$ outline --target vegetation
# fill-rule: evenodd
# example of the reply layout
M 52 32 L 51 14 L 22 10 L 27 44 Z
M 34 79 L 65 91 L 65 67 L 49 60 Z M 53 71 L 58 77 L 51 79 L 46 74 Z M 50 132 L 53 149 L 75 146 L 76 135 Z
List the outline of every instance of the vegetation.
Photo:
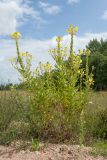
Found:
M 7 83 L 9 84 L 1 84 L 0 86 L 0 90 L 4 90 L 2 91 L 6 90 L 10 90 L 13 85 L 12 83 Z
M 107 40 L 104 41 L 102 38 L 99 42 L 97 39 L 93 39 L 92 42 L 91 40 L 87 46 L 87 49 L 89 49 L 91 53 L 89 57 L 89 67 L 91 71 L 92 65 L 93 67 L 94 83 L 94 89 L 97 90 L 107 90 Z M 85 59 L 84 60 L 85 62 Z
M 11 143 L 11 141 L 17 140 L 21 138 L 27 138 L 27 137 L 29 130 L 29 126 L 26 120 L 26 114 L 29 103 L 28 104 L 28 99 L 26 99 L 26 95 L 25 92 L 18 92 L 14 90 L 10 90 L 12 91 L 1 91 L 0 94 L 0 144 L 7 144 Z M 23 94 L 23 98 L 22 100 L 22 96 Z
M 93 152 L 92 150 L 92 155 L 96 156 L 95 157 L 99 155 L 105 157 L 107 157 L 107 142 L 105 141 L 99 141 L 93 146 L 94 148 Z
M 17 56 L 13 58 L 11 62 L 15 69 L 20 73 L 21 77 L 21 83 L 19 86 L 15 85 L 10 87 L 10 91 L 1 91 L 0 100 L 0 144 L 8 144 L 15 140 L 27 140 L 31 141 L 33 151 L 36 147 L 39 151 L 39 141 L 45 141 L 57 143 L 60 142 L 69 142 L 73 144 L 83 144 L 88 145 L 100 139 L 104 141 L 107 139 L 107 117 L 106 98 L 102 99 L 104 95 L 106 97 L 107 93 L 95 93 L 90 89 L 93 87 L 96 89 L 106 88 L 106 76 L 104 75 L 106 68 L 103 73 L 104 77 L 102 75 L 103 81 L 100 82 L 101 78 L 99 76 L 101 71 L 106 65 L 106 51 L 101 52 L 105 54 L 97 53 L 103 50 L 104 41 L 99 42 L 96 40 L 91 41 L 88 45 L 86 50 L 80 51 L 76 54 L 74 53 L 73 48 L 73 40 L 74 36 L 78 30 L 78 28 L 72 25 L 67 31 L 70 35 L 71 39 L 70 48 L 62 47 L 61 43 L 63 39 L 59 35 L 56 39 L 56 48 L 49 51 L 53 58 L 55 62 L 55 66 L 53 66 L 48 62 L 44 64 L 40 62 L 35 70 L 31 70 L 32 59 L 32 55 L 27 52 L 20 53 L 19 46 L 18 42 L 21 35 L 19 32 L 16 32 L 11 35 L 14 40 L 16 44 Z M 98 58 L 99 55 L 103 57 L 102 60 Z M 101 85 L 102 82 L 105 85 Z M 99 59 L 98 61 L 95 59 Z M 20 88 L 20 90 L 16 89 Z
M 93 82 L 92 75 L 93 74 L 89 74 L 88 65 L 88 57 L 90 53 L 88 50 L 80 54 L 86 54 L 86 64 L 84 68 L 81 68 L 82 59 L 81 61 L 81 55 L 74 54 L 73 49 L 73 35 L 77 32 L 78 28 L 73 26 L 69 26 L 71 27 L 67 31 L 71 37 L 70 49 L 70 53 L 68 54 L 67 48 L 63 48 L 61 45 L 62 37 L 58 36 L 56 40 L 57 44 L 56 48 L 50 51 L 50 52 L 56 63 L 54 68 L 49 62 L 45 64 L 40 63 L 37 69 L 33 71 L 30 70 L 32 56 L 28 53 L 20 53 L 18 44 L 18 40 L 21 34 L 17 33 L 12 34 L 12 38 L 15 38 L 17 53 L 17 57 L 11 62 L 14 66 L 20 73 L 24 82 L 25 82 L 27 91 L 31 92 L 30 101 L 31 105 L 29 109 L 28 119 L 31 127 L 31 132 L 40 138 L 56 138 L 56 133 L 58 140 L 62 141 L 66 138 L 68 139 L 72 137 L 72 139 L 76 137 L 80 138 L 80 143 L 82 144 L 84 139 L 83 132 L 83 126 L 84 110 L 87 100 L 88 92 Z M 84 87 L 81 86 L 84 82 Z

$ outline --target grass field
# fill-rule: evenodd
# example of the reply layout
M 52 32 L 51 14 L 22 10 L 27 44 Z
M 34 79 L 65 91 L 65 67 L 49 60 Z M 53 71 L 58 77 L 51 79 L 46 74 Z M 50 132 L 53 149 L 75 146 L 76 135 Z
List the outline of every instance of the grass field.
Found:
M 91 106 L 93 107 L 91 108 L 102 107 L 100 108 L 104 107 L 107 107 L 107 92 L 105 91 L 102 91 L 98 92 L 94 92 L 90 94 L 89 98 L 89 102 L 88 106 L 92 107 Z

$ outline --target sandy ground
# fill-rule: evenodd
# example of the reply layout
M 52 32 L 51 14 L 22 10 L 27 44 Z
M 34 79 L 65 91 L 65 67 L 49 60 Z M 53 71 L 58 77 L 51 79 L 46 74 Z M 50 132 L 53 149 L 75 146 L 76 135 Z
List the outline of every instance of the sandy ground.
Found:
M 76 146 L 59 145 L 55 145 L 49 144 L 48 146 L 43 148 L 42 150 L 38 151 L 30 152 L 29 150 L 23 151 L 25 150 L 19 150 L 21 151 L 14 149 L 16 148 L 0 146 L 0 160 L 107 160 L 107 158 L 100 157 L 96 157 L 96 158 L 91 156 L 89 152 L 91 151 L 91 148 Z

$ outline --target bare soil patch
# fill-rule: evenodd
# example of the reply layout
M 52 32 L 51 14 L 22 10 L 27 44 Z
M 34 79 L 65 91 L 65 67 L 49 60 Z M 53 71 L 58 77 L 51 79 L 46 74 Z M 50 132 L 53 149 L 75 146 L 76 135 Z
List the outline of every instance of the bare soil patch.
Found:
M 107 160 L 107 158 L 101 157 L 93 157 L 90 153 L 92 149 L 93 148 L 87 147 L 82 147 L 75 145 L 76 146 L 66 145 L 52 144 L 48 144 L 47 147 L 42 148 L 40 151 L 36 151 L 32 152 L 28 150 L 17 150 L 16 148 L 10 147 L 0 146 L 0 160 Z

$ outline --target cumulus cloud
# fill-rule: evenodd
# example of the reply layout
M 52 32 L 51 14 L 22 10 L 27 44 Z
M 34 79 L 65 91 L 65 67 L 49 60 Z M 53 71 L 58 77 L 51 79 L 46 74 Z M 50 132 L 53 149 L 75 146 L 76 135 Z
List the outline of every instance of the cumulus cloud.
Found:
M 68 0 L 68 4 L 71 4 L 72 5 L 79 2 L 81 0 Z
M 57 14 L 60 12 L 61 12 L 61 6 L 55 5 L 45 2 L 39 1 L 39 6 L 45 13 L 50 14 L 56 15 Z
M 30 1 L 28 0 L 24 1 L 26 0 L 0 0 L 0 35 L 6 35 L 17 30 L 18 27 L 24 23 L 22 22 L 24 22 L 29 19 L 29 17 L 34 19 L 39 22 L 42 21 L 40 14 L 40 12 L 33 9 L 34 8 L 30 6 Z

